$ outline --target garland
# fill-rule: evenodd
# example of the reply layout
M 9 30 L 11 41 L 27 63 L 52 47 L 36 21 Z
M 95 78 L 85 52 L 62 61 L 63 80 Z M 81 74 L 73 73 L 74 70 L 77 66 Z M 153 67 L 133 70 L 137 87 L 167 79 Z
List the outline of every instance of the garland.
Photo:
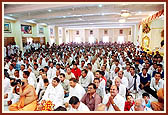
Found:
M 45 101 L 47 100 L 42 100 L 40 104 L 41 107 L 42 105 L 42 110 L 39 111 L 53 111 L 54 110 L 54 106 L 56 106 L 52 103 L 53 102 L 49 100 Z

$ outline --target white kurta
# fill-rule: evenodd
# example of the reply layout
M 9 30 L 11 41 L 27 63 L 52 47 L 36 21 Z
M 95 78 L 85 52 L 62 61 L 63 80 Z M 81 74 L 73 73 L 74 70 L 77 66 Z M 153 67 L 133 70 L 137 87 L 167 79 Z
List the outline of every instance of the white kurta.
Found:
M 76 83 L 76 85 L 73 89 L 73 87 L 70 87 L 69 91 L 69 95 L 66 99 L 65 97 L 65 102 L 69 102 L 69 99 L 73 96 L 75 96 L 79 98 L 80 101 L 86 92 L 85 90 L 80 84 Z
M 151 88 L 156 91 L 160 90 L 159 89 L 164 87 L 164 80 L 162 79 L 160 79 L 158 84 L 156 86 L 156 81 L 154 77 L 151 79 L 150 88 Z
M 117 107 L 122 111 L 124 111 L 125 101 L 125 100 L 121 95 L 117 94 L 114 98 L 113 100 Z M 108 94 L 107 93 L 103 99 L 102 103 L 105 104 L 107 104 L 110 96 L 112 95 L 109 93 Z M 112 105 L 110 104 L 109 108 L 107 109 L 107 106 L 106 109 L 107 111 L 115 111 Z
M 70 111 L 91 111 L 89 109 L 84 103 L 80 102 L 80 104 L 78 108 L 76 109 L 72 108 L 72 105 L 69 110 Z
M 54 88 L 51 83 L 47 88 L 42 99 L 43 100 L 49 100 L 53 102 L 53 104 L 55 104 L 54 108 L 56 108 L 60 106 L 63 106 L 64 94 L 64 90 L 61 84 L 59 84 Z
M 54 67 L 52 68 L 50 67 L 47 73 L 47 75 L 48 79 L 52 80 L 56 75 L 56 68 Z

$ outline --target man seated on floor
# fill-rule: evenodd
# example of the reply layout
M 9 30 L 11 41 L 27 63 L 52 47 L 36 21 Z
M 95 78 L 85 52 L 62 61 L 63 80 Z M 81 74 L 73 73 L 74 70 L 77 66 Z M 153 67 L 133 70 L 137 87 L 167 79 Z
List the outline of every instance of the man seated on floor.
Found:
M 96 93 L 96 85 L 94 83 L 90 83 L 88 86 L 88 89 L 86 94 L 82 97 L 81 102 L 82 102 L 86 105 L 87 105 L 91 112 L 92 111 L 96 110 L 96 109 L 99 103 L 100 105 L 101 101 L 101 97 Z
M 119 89 L 116 85 L 112 85 L 110 89 L 110 93 L 106 94 L 103 99 L 103 102 L 102 103 L 106 105 L 106 110 L 109 111 L 124 111 L 125 100 L 122 96 L 117 93 L 119 93 Z
M 9 106 L 9 110 L 12 111 L 32 111 L 36 110 L 37 104 L 37 99 L 36 101 L 37 97 L 36 92 L 34 87 L 33 86 L 28 84 L 28 80 L 27 79 L 23 79 L 21 84 L 19 83 L 16 85 L 19 87 L 19 91 L 18 93 L 20 94 L 20 98 L 19 101 Z
M 52 83 L 48 85 L 43 97 L 42 100 L 48 100 L 52 101 L 53 104 L 55 104 L 54 109 L 56 109 L 58 107 L 63 105 L 64 95 L 64 90 L 61 84 L 60 83 L 60 79 L 56 77 L 55 76 L 52 80 Z
M 141 98 L 137 98 L 135 101 L 135 104 L 131 107 L 130 111 L 153 111 L 153 110 L 145 106 L 145 100 Z
M 157 111 L 164 111 L 164 88 L 161 88 L 157 91 L 158 101 L 151 102 L 151 106 L 152 110 Z
M 69 111 L 90 111 L 88 107 L 83 103 L 79 101 L 78 97 L 74 96 L 72 96 L 69 101 L 69 104 L 71 104 L 71 107 Z

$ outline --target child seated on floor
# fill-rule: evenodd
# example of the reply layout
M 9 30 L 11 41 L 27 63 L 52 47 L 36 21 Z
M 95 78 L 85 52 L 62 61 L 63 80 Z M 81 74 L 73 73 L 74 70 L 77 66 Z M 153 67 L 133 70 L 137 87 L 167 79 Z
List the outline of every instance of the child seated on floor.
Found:
M 148 93 L 144 93 L 143 92 L 142 97 L 145 101 L 146 107 L 151 108 L 151 104 L 150 97 Z

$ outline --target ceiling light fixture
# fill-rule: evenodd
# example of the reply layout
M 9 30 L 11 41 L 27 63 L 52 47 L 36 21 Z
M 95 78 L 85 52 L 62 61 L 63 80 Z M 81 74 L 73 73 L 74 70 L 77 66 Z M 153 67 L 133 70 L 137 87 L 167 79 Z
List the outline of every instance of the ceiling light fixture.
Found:
M 63 18 L 66 18 L 66 16 L 63 16 Z
M 48 12 L 51 12 L 53 10 L 49 9 Z
M 40 25 L 48 25 L 45 23 L 40 23 Z
M 98 7 L 100 8 L 104 5 L 101 4 L 99 4 Z
M 25 22 L 32 23 L 37 23 L 35 21 L 31 20 L 24 20 Z
M 139 10 L 138 14 L 142 14 L 141 10 L 140 12 Z
M 16 19 L 9 16 L 4 16 L 4 19 L 12 20 L 16 20 Z
M 122 23 L 126 22 L 126 20 L 124 19 L 120 19 L 119 22 Z
M 130 12 L 129 12 L 126 10 L 122 10 L 121 13 L 122 18 L 123 17 L 127 17 L 131 15 Z
M 106 14 L 103 13 L 100 15 L 104 16 Z

